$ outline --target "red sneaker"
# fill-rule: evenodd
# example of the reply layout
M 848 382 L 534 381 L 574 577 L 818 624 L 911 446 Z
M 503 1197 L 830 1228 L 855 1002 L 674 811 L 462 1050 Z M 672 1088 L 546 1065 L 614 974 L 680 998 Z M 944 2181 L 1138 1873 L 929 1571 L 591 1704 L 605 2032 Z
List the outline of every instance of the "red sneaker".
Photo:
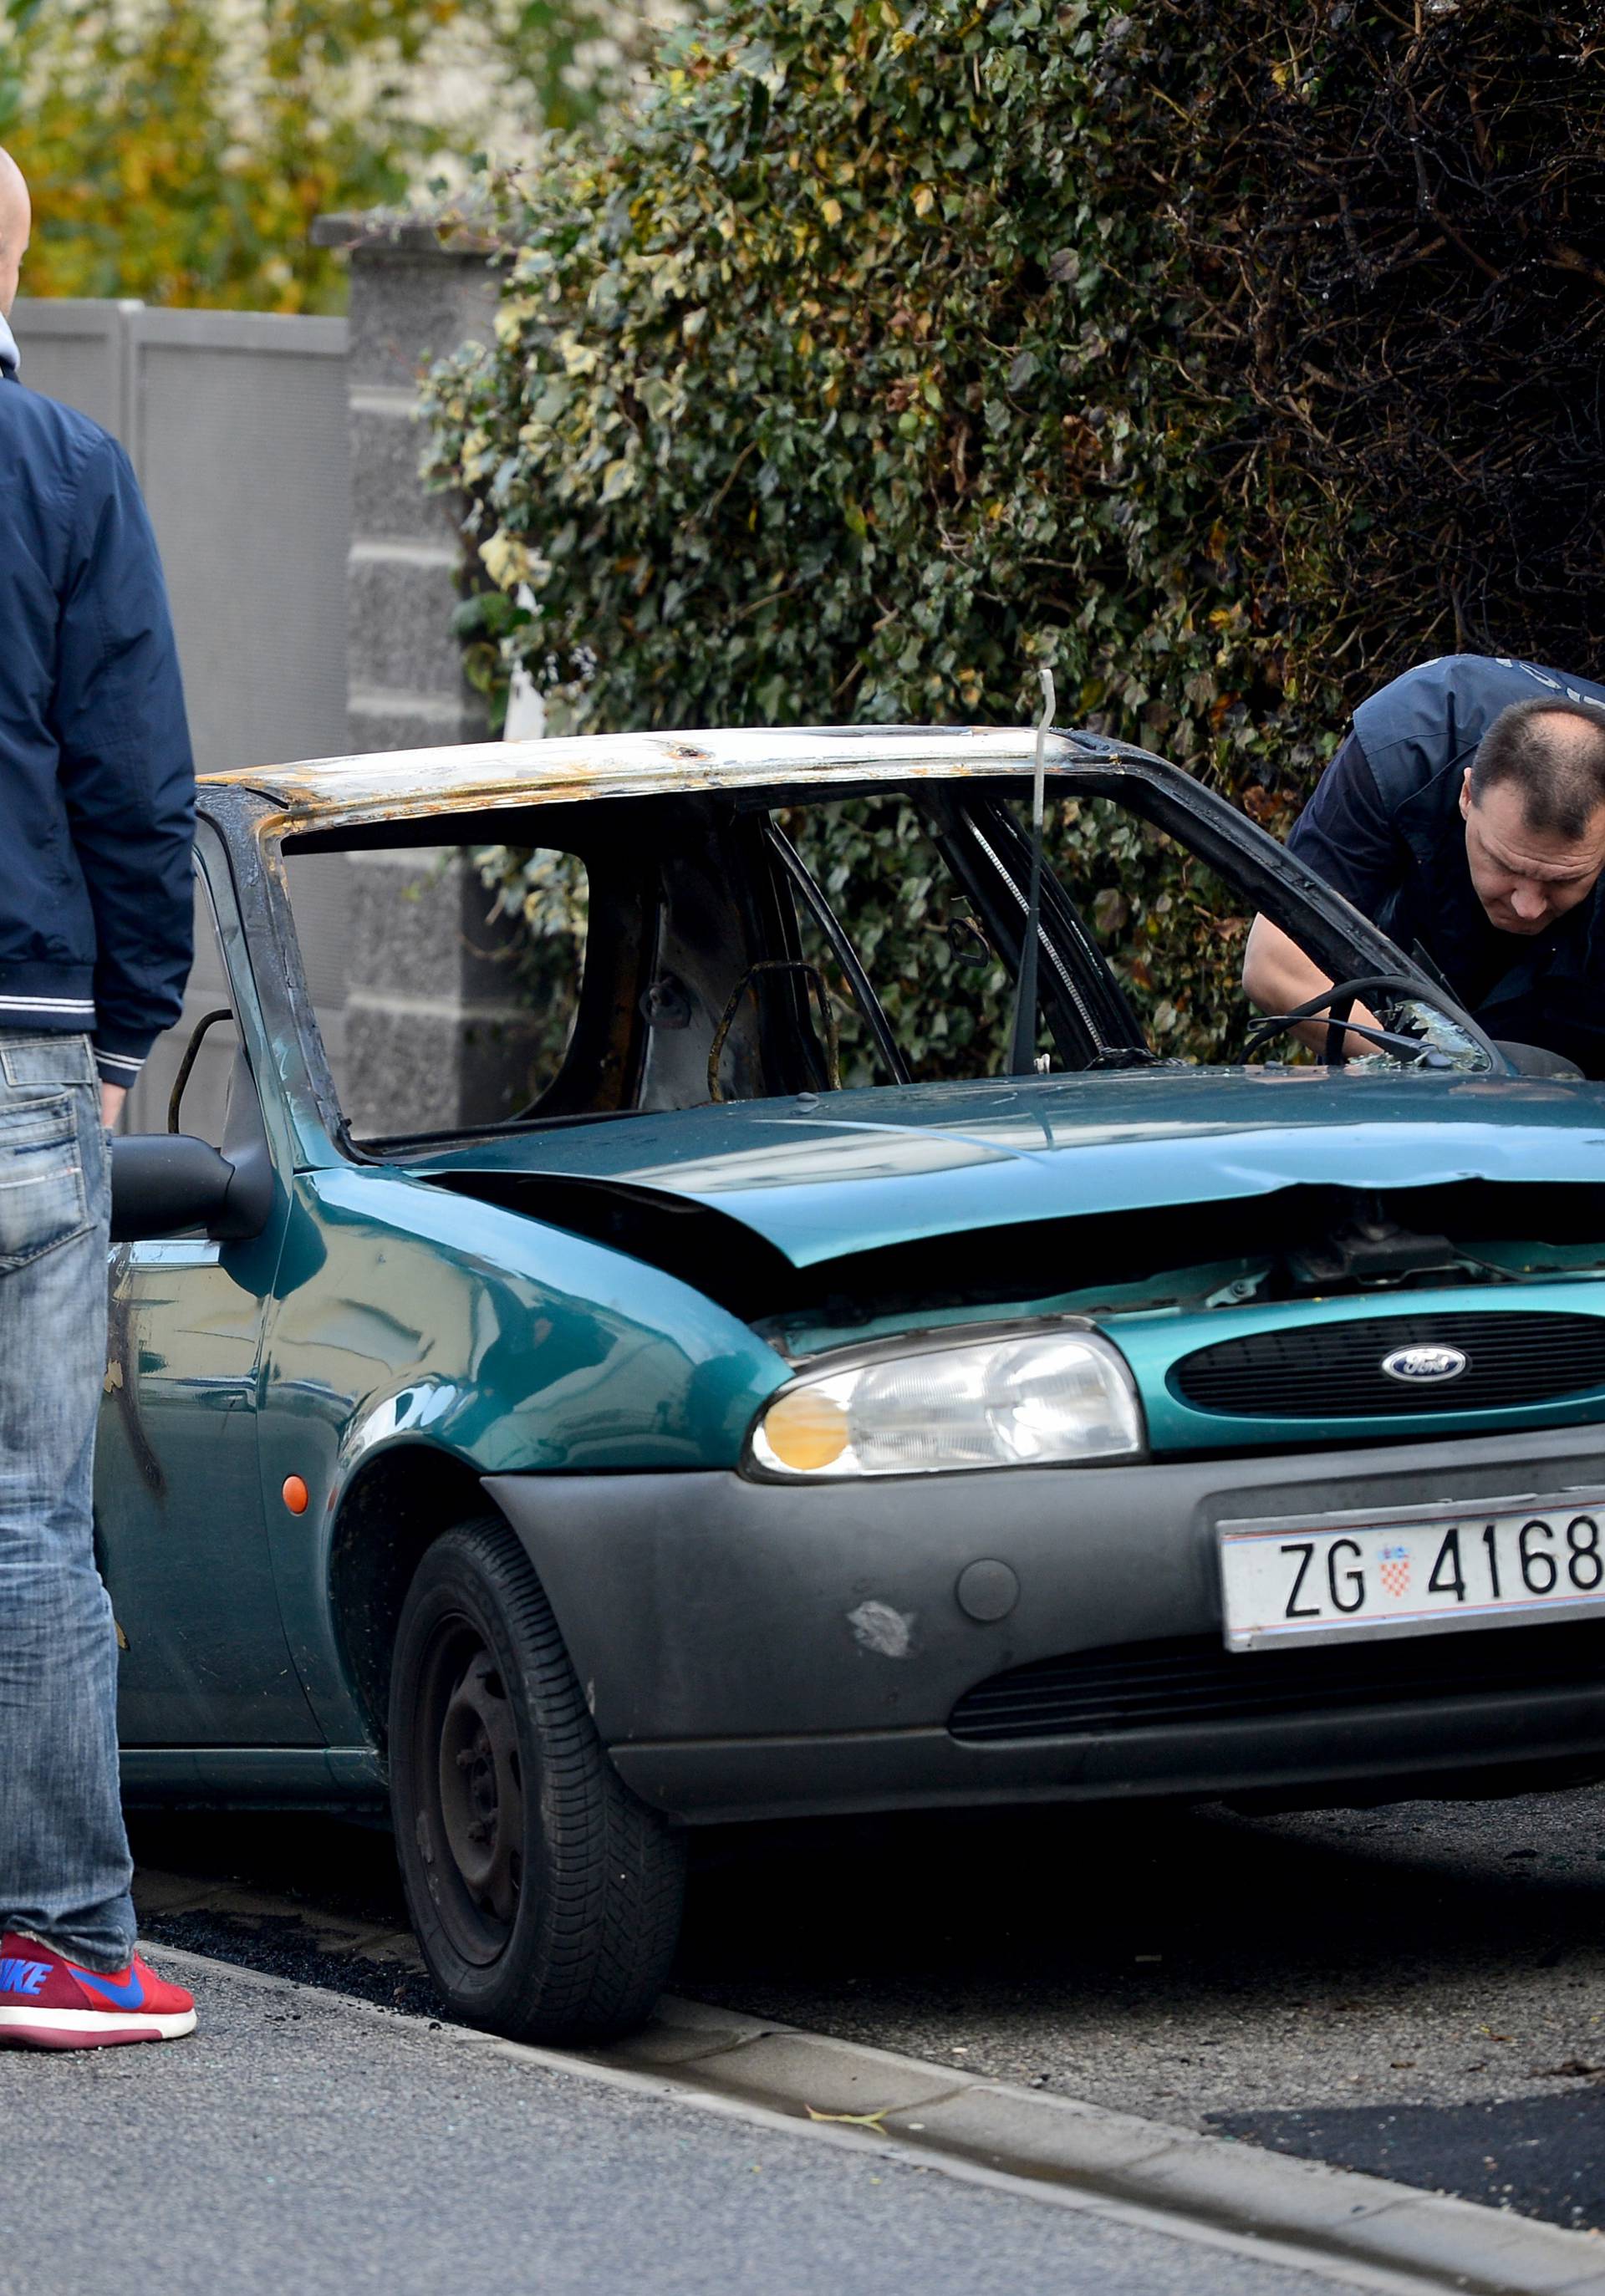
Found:
M 109 1975 L 80 1969 L 46 1946 L 12 1932 L 0 1938 L 0 2045 L 63 2050 L 176 2038 L 192 2032 L 196 2021 L 192 1996 L 181 1988 L 163 1981 L 137 1956 L 123 1972 Z

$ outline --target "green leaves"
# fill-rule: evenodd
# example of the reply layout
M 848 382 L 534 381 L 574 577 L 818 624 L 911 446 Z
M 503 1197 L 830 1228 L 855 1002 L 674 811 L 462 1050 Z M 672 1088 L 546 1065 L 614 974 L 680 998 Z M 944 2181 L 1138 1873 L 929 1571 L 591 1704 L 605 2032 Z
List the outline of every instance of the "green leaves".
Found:
M 1162 749 L 1284 828 L 1363 692 L 1412 657 L 1529 629 L 1535 569 L 1571 629 L 1605 594 L 1597 530 L 1598 396 L 1566 366 L 1574 436 L 1539 407 L 1549 368 L 1519 348 L 1558 312 L 1596 375 L 1605 224 L 1595 175 L 1549 176 L 1551 150 L 1601 141 L 1600 72 L 1555 37 L 1541 65 L 1543 104 L 1521 111 L 1497 35 L 1513 0 L 1441 19 L 1412 45 L 1373 0 L 1289 14 L 1265 0 L 1198 0 L 1188 6 L 965 0 L 728 0 L 674 40 L 640 109 L 498 187 L 504 227 L 517 249 L 496 341 L 440 369 L 431 390 L 436 478 L 473 496 L 507 589 L 523 563 L 543 567 L 534 619 L 499 633 L 573 728 L 793 721 L 1031 720 L 1039 661 L 1051 661 L 1067 715 Z M 1073 852 L 1079 898 L 1169 1050 L 1198 1055 L 1222 1043 L 1241 924 L 1165 850 L 1134 842 L 1105 857 Z M 1441 413 L 1417 421 L 1434 370 L 1453 396 L 1492 324 L 1510 345 L 1475 442 L 1441 455 Z M 1445 144 L 1432 195 L 1461 201 L 1459 245 L 1423 225 L 1408 120 L 1460 119 L 1463 155 L 1492 120 L 1477 168 L 1455 176 Z M 1477 205 L 1502 168 L 1527 204 L 1508 233 L 1497 298 L 1473 258 L 1497 219 Z M 1557 455 L 1592 453 L 1568 542 L 1543 533 Z M 929 980 L 922 925 L 904 910 L 891 854 L 877 930 Z M 1415 302 L 1439 297 L 1438 361 L 1412 354 Z M 1572 255 L 1530 256 L 1563 212 Z M 1355 172 L 1370 187 L 1345 210 L 1333 188 Z

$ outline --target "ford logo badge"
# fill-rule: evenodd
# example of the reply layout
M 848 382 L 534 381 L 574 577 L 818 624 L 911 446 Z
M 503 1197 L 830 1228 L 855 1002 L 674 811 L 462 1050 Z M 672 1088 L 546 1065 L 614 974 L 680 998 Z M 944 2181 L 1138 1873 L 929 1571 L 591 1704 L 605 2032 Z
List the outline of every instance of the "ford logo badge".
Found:
M 1468 1367 L 1469 1357 L 1459 1349 L 1444 1345 L 1417 1345 L 1398 1349 L 1383 1358 L 1379 1368 L 1389 1377 L 1403 1382 L 1413 1384 L 1445 1382 L 1459 1377 Z

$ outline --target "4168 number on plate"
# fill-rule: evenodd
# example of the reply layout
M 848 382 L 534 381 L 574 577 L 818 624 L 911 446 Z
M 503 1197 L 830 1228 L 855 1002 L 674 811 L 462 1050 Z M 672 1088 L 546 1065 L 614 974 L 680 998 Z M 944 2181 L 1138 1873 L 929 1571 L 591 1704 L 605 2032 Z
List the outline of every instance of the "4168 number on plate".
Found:
M 1406 1630 L 1428 1633 L 1439 1625 L 1495 1626 L 1535 1614 L 1605 1610 L 1605 1498 L 1583 1490 L 1551 1506 L 1510 1502 L 1470 1521 L 1426 1513 L 1369 1522 L 1354 1519 L 1300 1523 L 1262 1521 L 1222 1523 L 1219 1529 L 1223 1622 L 1228 1646 L 1240 1650 Z
M 1591 1514 L 1578 1514 L 1561 1524 L 1540 1517 L 1489 1521 L 1477 1529 L 1459 1525 L 1430 1531 L 1426 1545 L 1436 1544 L 1428 1568 L 1417 1576 L 1426 1559 L 1420 1526 L 1403 1527 L 1389 1544 L 1387 1533 L 1368 1533 L 1365 1544 L 1354 1536 L 1282 1542 L 1280 1552 L 1296 1563 L 1283 1612 L 1286 1620 L 1355 1614 L 1370 1608 L 1390 1610 L 1405 1602 L 1411 1609 L 1466 1604 L 1495 1605 L 1564 1593 L 1593 1595 L 1605 1582 L 1600 1522 Z

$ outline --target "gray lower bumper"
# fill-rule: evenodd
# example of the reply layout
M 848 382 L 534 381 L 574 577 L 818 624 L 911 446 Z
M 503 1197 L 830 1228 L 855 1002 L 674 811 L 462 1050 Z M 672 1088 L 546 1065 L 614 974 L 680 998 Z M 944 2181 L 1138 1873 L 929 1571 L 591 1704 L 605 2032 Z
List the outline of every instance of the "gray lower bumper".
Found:
M 1402 1732 L 1398 1708 L 974 1746 L 951 1737 L 946 1718 L 962 1693 L 994 1673 L 1066 1652 L 1220 1631 L 1214 1528 L 1221 1520 L 1486 1500 L 1599 1484 L 1605 1455 L 1598 1430 L 1571 1428 L 1523 1437 L 1095 1470 L 1025 1471 L 810 1488 L 754 1484 L 728 1472 L 487 1478 L 486 1488 L 519 1533 L 546 1587 L 600 1731 L 622 1774 L 645 1798 L 688 1819 L 1019 1799 L 1224 1792 L 1605 1753 L 1605 1689 L 1439 1700 Z M 1019 1592 L 1006 1617 L 977 1620 L 960 1604 L 958 1582 L 977 1561 L 1008 1564 Z

